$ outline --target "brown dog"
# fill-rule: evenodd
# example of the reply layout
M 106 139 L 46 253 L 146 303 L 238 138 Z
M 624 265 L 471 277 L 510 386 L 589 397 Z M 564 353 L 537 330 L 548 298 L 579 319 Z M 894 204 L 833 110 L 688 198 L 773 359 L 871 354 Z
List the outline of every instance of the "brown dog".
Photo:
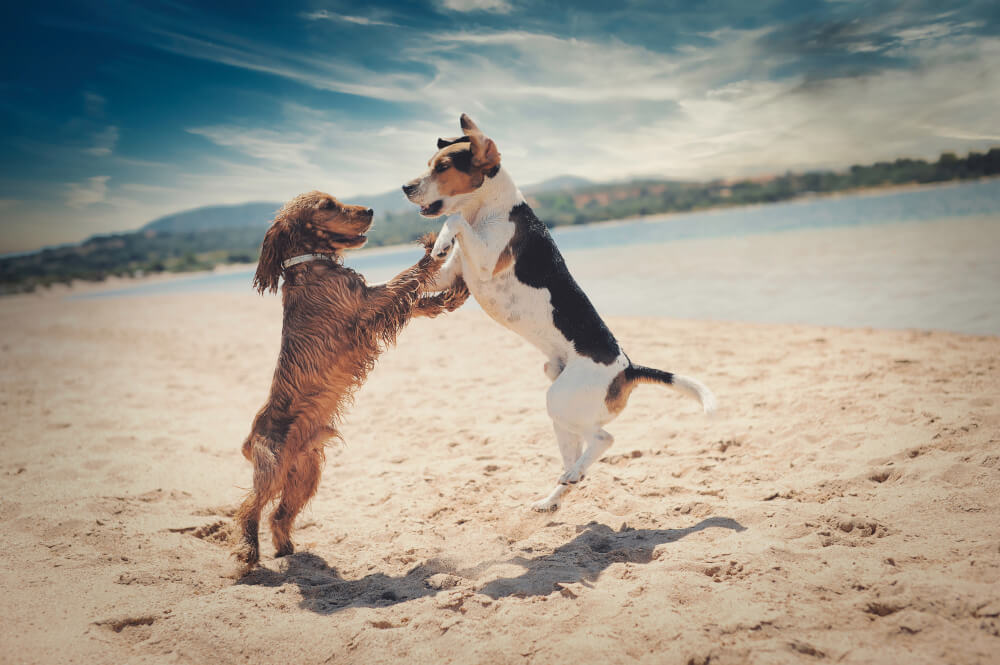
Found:
M 258 413 L 241 451 L 254 467 L 253 487 L 235 515 L 241 536 L 235 555 L 247 571 L 259 561 L 258 525 L 263 508 L 271 499 L 281 499 L 269 522 L 277 557 L 294 552 L 290 536 L 295 517 L 317 491 L 328 440 L 339 438 L 337 426 L 349 397 L 361 384 L 383 350 L 413 316 L 432 316 L 458 308 L 470 295 L 462 282 L 435 296 L 419 297 L 424 286 L 432 280 L 443 259 L 429 256 L 435 239 L 429 235 L 421 239 L 426 253 L 417 264 L 383 285 L 369 286 L 361 275 L 341 264 L 341 251 L 362 246 L 372 222 L 372 209 L 342 204 L 330 195 L 314 191 L 295 198 L 280 210 L 265 236 L 254 284 L 258 291 L 277 291 L 280 275 L 285 276 L 282 289 L 283 323 L 280 353 L 267 402 Z

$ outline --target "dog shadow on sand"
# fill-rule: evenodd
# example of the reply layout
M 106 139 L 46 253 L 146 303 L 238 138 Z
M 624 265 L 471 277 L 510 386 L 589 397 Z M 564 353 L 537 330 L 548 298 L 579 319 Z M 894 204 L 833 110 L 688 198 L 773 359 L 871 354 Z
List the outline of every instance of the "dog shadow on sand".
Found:
M 359 579 L 345 579 L 321 557 L 311 552 L 298 552 L 284 559 L 287 563 L 281 572 L 259 567 L 237 582 L 244 585 L 278 587 L 288 584 L 298 585 L 302 595 L 301 607 L 320 614 L 332 614 L 349 607 L 384 607 L 428 596 L 462 585 L 465 577 L 475 578 L 484 570 L 496 564 L 513 564 L 523 566 L 525 571 L 517 577 L 498 578 L 478 588 L 475 592 L 496 599 L 507 597 L 545 596 L 560 590 L 562 585 L 580 583 L 590 586 L 609 565 L 623 562 L 645 564 L 653 560 L 655 547 L 676 542 L 691 534 L 710 528 L 722 528 L 739 532 L 747 529 L 731 518 L 710 517 L 690 527 L 678 529 L 632 529 L 624 525 L 619 531 L 597 522 L 578 527 L 578 536 L 550 553 L 531 558 L 519 557 L 485 563 L 464 571 L 436 559 L 427 560 L 400 577 L 375 572 Z

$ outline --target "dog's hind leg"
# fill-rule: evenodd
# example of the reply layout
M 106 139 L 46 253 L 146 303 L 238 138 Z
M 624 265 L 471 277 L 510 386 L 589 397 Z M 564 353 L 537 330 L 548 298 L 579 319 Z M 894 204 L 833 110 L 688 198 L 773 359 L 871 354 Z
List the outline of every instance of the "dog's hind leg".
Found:
M 244 567 L 244 573 L 259 562 L 259 538 L 258 534 L 260 517 L 263 508 L 280 490 L 277 461 L 273 442 L 264 437 L 252 434 L 244 447 L 254 467 L 253 487 L 237 511 L 235 518 L 240 534 L 240 541 L 234 554 L 237 559 Z
M 563 495 L 574 485 L 583 480 L 586 470 L 608 450 L 614 441 L 613 437 L 603 429 L 599 429 L 583 437 L 554 423 L 557 438 L 563 459 L 564 473 L 559 479 L 558 484 L 545 499 L 535 502 L 532 506 L 534 510 L 545 512 L 558 510 Z M 581 455 L 581 439 L 586 439 L 587 445 Z
M 560 479 L 560 484 L 574 484 L 582 480 L 588 468 L 595 462 L 610 448 L 614 441 L 614 437 L 604 429 L 598 428 L 584 435 L 587 445 L 583 453 L 570 468 L 569 467 Z
M 554 421 L 553 426 L 563 462 L 564 471 L 568 472 L 574 466 L 581 454 L 582 438 L 579 434 L 573 432 Z M 532 504 L 534 510 L 542 512 L 548 512 L 557 510 L 560 504 L 560 499 L 570 488 L 568 483 L 559 483 L 550 493 L 547 497 Z
M 276 549 L 276 558 L 294 553 L 294 547 L 290 536 L 296 517 L 308 501 L 315 495 L 320 481 L 325 456 L 321 440 L 318 445 L 298 455 L 292 463 L 287 472 L 280 502 L 270 519 L 273 543 Z
M 580 457 L 582 445 L 582 436 L 569 430 L 554 421 L 553 426 L 563 463 L 564 471 L 569 471 Z

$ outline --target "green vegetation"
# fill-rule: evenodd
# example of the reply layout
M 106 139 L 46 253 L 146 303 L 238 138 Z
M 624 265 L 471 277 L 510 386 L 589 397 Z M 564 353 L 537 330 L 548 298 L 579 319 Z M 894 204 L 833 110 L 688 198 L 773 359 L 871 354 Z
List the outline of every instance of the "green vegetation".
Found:
M 616 185 L 596 185 L 568 191 L 537 193 L 532 201 L 536 214 L 549 225 L 580 224 L 637 216 L 688 211 L 713 207 L 777 202 L 809 194 L 823 194 L 862 188 L 879 187 L 912 183 L 922 184 L 1000 175 L 1000 148 L 994 148 L 985 154 L 973 152 L 963 159 L 950 152 L 943 154 L 937 162 L 903 159 L 864 166 L 857 165 L 844 172 L 820 171 L 734 181 L 687 182 L 640 181 Z
M 911 183 L 922 184 L 1000 175 L 1000 147 L 983 154 L 974 152 L 963 158 L 951 153 L 944 153 L 936 162 L 906 159 L 863 166 L 855 165 L 845 172 L 821 171 L 733 181 L 688 182 L 648 181 L 575 187 L 537 193 L 528 198 L 539 217 L 551 226 L 585 223 L 722 206 L 775 202 L 805 195 Z M 134 232 L 94 237 L 80 244 L 0 259 L 0 294 L 25 291 L 75 279 L 101 281 L 110 275 L 127 276 L 160 272 L 180 272 L 209 269 L 218 264 L 256 262 L 265 227 L 259 223 L 242 227 L 176 232 L 169 232 L 148 228 Z M 378 214 L 370 236 L 369 247 L 410 242 L 423 233 L 438 228 L 441 220 L 426 220 L 415 212 Z

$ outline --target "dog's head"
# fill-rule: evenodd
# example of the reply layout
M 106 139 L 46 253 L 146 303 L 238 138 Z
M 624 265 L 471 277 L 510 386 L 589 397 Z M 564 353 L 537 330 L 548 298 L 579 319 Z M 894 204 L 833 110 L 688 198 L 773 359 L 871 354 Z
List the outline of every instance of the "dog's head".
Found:
M 403 186 L 404 193 L 411 202 L 421 207 L 420 214 L 426 217 L 436 217 L 455 213 L 477 192 L 487 178 L 495 176 L 500 166 L 500 154 L 493 140 L 485 136 L 467 115 L 463 114 L 460 120 L 463 136 L 450 139 L 438 138 L 437 151 L 428 162 L 429 170 Z
M 278 212 L 263 240 L 261 255 L 253 284 L 261 294 L 265 290 L 276 291 L 282 270 L 281 262 L 289 258 L 308 253 L 337 254 L 346 249 L 358 248 L 364 245 L 367 239 L 364 235 L 372 225 L 373 212 L 370 208 L 343 204 L 331 195 L 316 190 L 298 196 L 283 206 Z

